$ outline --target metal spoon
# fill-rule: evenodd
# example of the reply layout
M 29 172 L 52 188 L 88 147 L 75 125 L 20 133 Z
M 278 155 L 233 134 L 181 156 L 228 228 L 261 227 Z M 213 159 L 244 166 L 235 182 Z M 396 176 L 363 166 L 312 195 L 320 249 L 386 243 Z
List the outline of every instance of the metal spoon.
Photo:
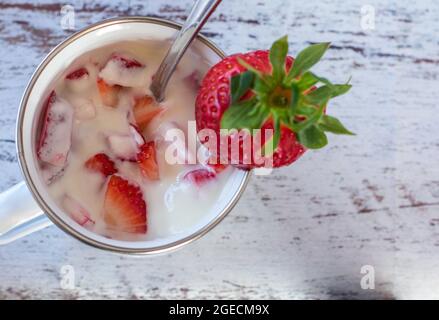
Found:
M 163 101 L 166 87 L 177 65 L 188 47 L 199 31 L 222 0 L 197 0 L 192 9 L 185 23 L 180 30 L 153 78 L 150 88 L 157 102 Z

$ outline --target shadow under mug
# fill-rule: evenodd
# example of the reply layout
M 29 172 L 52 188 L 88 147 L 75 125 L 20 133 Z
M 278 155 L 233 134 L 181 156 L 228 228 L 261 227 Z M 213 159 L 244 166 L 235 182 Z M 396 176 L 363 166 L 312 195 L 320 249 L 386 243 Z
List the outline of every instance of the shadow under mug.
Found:
M 0 245 L 5 244 L 44 228 L 54 223 L 65 232 L 86 243 L 95 247 L 120 253 L 139 254 L 155 254 L 178 248 L 201 237 L 219 223 L 232 209 L 243 192 L 250 176 L 250 172 L 234 169 L 221 192 L 220 197 L 199 223 L 184 231 L 170 236 L 157 239 L 141 241 L 125 241 L 110 239 L 87 230 L 76 223 L 52 200 L 40 175 L 35 148 L 39 116 L 43 108 L 43 104 L 57 78 L 63 72 L 80 56 L 89 51 L 121 41 L 146 39 L 159 40 L 171 39 L 181 26 L 167 20 L 145 17 L 126 17 L 106 20 L 90 26 L 72 35 L 52 50 L 35 71 L 25 91 L 20 105 L 17 122 L 16 137 L 19 162 L 25 181 L 20 183 L 0 194 Z M 189 49 L 200 55 L 212 65 L 225 57 L 224 53 L 202 35 L 198 35 Z

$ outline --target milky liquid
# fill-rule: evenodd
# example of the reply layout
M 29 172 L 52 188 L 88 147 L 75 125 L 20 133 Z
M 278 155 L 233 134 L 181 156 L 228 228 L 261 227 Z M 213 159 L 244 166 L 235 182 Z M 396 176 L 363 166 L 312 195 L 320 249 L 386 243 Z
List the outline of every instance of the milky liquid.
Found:
M 182 180 L 183 174 L 201 166 L 199 165 L 169 165 L 165 159 L 165 146 L 157 147 L 157 159 L 160 175 L 160 181 L 151 181 L 141 175 L 137 164 L 133 162 L 116 160 L 108 142 L 108 135 L 129 135 L 134 96 L 151 95 L 149 88 L 151 79 L 167 49 L 168 44 L 156 41 L 136 41 L 119 43 L 90 52 L 79 58 L 58 80 L 55 87 L 56 96 L 66 101 L 74 110 L 71 146 L 64 169 L 60 174 L 54 175 L 61 168 L 40 162 L 42 177 L 47 181 L 49 194 L 62 209 L 64 196 L 72 197 L 87 210 L 95 223 L 85 225 L 92 231 L 110 237 L 129 240 L 140 240 L 155 239 L 179 233 L 199 223 L 218 199 L 227 179 L 231 173 L 231 169 L 226 170 L 216 176 L 216 179 L 198 188 L 192 184 Z M 101 174 L 87 169 L 84 164 L 91 156 L 102 152 L 106 154 L 116 163 L 118 174 L 127 180 L 140 186 L 147 206 L 147 220 L 148 230 L 146 234 L 134 234 L 112 233 L 106 228 L 103 216 L 103 203 L 108 179 Z M 162 104 L 167 110 L 152 121 L 143 132 L 147 141 L 154 139 L 160 126 L 164 123 L 176 124 L 185 131 L 189 120 L 194 120 L 194 106 L 196 94 L 196 87 L 193 82 L 193 74 L 204 75 L 209 67 L 205 61 L 193 53 L 189 53 L 182 61 L 171 79 L 166 92 L 166 99 Z M 144 78 L 139 79 L 137 88 L 126 88 L 120 93 L 118 106 L 114 108 L 106 106 L 102 103 L 96 83 L 99 73 L 114 52 L 119 52 L 132 57 L 146 66 Z M 86 67 L 90 78 L 83 83 L 76 83 L 75 88 L 65 79 L 66 75 L 81 67 Z

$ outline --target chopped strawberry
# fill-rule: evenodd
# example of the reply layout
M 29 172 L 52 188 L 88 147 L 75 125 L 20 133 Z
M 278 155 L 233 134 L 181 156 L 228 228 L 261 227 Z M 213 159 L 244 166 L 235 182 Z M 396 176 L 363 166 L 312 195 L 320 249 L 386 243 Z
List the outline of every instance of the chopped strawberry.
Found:
M 103 104 L 112 107 L 116 107 L 119 101 L 119 93 L 122 87 L 118 85 L 110 85 L 103 80 L 104 79 L 99 78 L 97 82 L 98 88 Z
M 133 138 L 136 143 L 139 147 L 145 143 L 146 142 L 145 139 L 140 130 L 138 127 L 132 124 L 130 124 L 130 131 Z
M 185 174 L 183 178 L 185 180 L 191 182 L 197 186 L 199 187 L 212 180 L 215 179 L 216 175 L 215 173 L 209 170 L 205 169 L 196 169 Z
M 121 160 L 126 161 L 131 161 L 135 162 L 137 158 L 137 154 L 139 151 L 139 146 L 133 135 L 129 134 L 113 134 L 108 136 L 108 140 L 109 146 L 114 155 Z
M 143 68 L 144 66 L 143 64 L 133 58 L 129 58 L 120 54 L 114 53 L 110 59 L 114 61 L 120 62 L 123 66 L 124 67 L 128 69 L 133 68 Z
M 94 222 L 91 218 L 90 214 L 79 202 L 72 198 L 68 196 L 65 196 L 63 200 L 62 205 L 64 209 L 69 215 L 72 219 L 82 226 L 83 226 L 89 222 L 93 224 L 94 224 Z
M 82 67 L 70 73 L 65 77 L 66 81 L 67 88 L 71 91 L 76 93 L 80 93 L 85 91 L 89 89 L 91 84 L 90 82 L 90 78 L 88 70 L 86 68 Z
M 54 91 L 53 91 L 47 100 L 43 126 L 39 140 L 37 153 L 40 160 L 55 166 L 64 166 L 66 162 L 68 153 L 71 146 L 71 136 L 73 121 L 73 115 L 74 111 L 72 106 L 66 101 L 57 97 Z
M 77 80 L 89 75 L 89 73 L 87 69 L 83 67 L 81 68 L 76 70 L 67 75 L 66 78 L 68 80 Z
M 155 141 L 150 141 L 141 146 L 140 151 L 137 156 L 137 161 L 139 165 L 142 175 L 152 180 L 159 180 L 159 169 L 156 158 Z
M 164 109 L 155 102 L 154 98 L 148 95 L 146 95 L 138 99 L 137 98 L 133 111 L 135 120 L 137 125 L 140 129 L 144 129 L 151 120 L 162 112 Z
M 51 165 L 47 163 L 42 163 L 41 170 L 41 175 L 47 186 L 51 184 L 61 177 L 62 177 L 65 171 L 66 166 L 57 166 Z
M 125 87 L 145 87 L 148 82 L 148 75 L 145 71 L 146 67 L 141 63 L 128 55 L 118 53 L 114 53 L 107 62 L 102 70 L 100 71 L 99 76 L 103 79 L 108 83 L 115 84 Z
M 114 174 L 118 172 L 113 161 L 105 154 L 103 153 L 98 153 L 86 161 L 85 165 L 88 169 L 102 173 L 104 176 L 108 176 Z
M 208 163 L 208 166 L 212 168 L 216 173 L 217 174 L 218 174 L 225 170 L 228 166 L 229 165 L 219 163 L 215 164 Z
M 104 216 L 104 220 L 110 230 L 132 233 L 146 233 L 147 229 L 147 207 L 142 194 L 141 189 L 137 186 L 130 183 L 126 180 L 114 174 L 109 180 L 105 196 L 103 212 Z

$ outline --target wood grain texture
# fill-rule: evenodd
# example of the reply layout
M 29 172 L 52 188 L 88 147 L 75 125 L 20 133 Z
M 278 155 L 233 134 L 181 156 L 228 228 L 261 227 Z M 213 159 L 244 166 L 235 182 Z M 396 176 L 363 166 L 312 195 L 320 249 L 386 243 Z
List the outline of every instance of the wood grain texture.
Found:
M 316 152 L 309 152 L 293 166 L 281 169 L 266 177 L 254 177 L 238 205 L 222 223 L 204 238 L 176 252 L 156 257 L 140 258 L 115 255 L 87 247 L 54 227 L 0 248 L 0 298 L 276 298 L 305 299 L 372 298 L 439 298 L 439 159 L 438 92 L 439 60 L 439 6 L 435 0 L 412 1 L 402 0 L 377 1 L 308 0 L 297 6 L 290 0 L 250 1 L 227 0 L 223 2 L 204 29 L 204 33 L 228 53 L 268 47 L 275 38 L 289 33 L 292 54 L 311 42 L 330 41 L 334 44 L 317 71 L 340 83 L 352 75 L 354 88 L 351 94 L 335 100 L 331 106 L 332 112 L 358 134 L 355 138 L 331 136 L 330 147 Z M 20 97 L 33 70 L 49 50 L 71 33 L 60 28 L 60 2 L 43 0 L 37 3 L 15 0 L 5 0 L 0 3 L 0 153 L 1 191 L 21 180 L 15 153 L 14 136 L 16 113 Z M 192 0 L 133 0 L 129 1 L 71 1 L 76 11 L 76 27 L 81 28 L 105 18 L 128 15 L 150 15 L 183 22 Z M 360 28 L 360 9 L 368 3 L 376 8 L 376 29 L 368 31 Z M 60 286 L 60 268 L 66 264 L 74 266 L 76 274 L 76 290 L 63 290 Z M 362 290 L 360 268 L 365 264 L 375 266 L 376 290 Z

